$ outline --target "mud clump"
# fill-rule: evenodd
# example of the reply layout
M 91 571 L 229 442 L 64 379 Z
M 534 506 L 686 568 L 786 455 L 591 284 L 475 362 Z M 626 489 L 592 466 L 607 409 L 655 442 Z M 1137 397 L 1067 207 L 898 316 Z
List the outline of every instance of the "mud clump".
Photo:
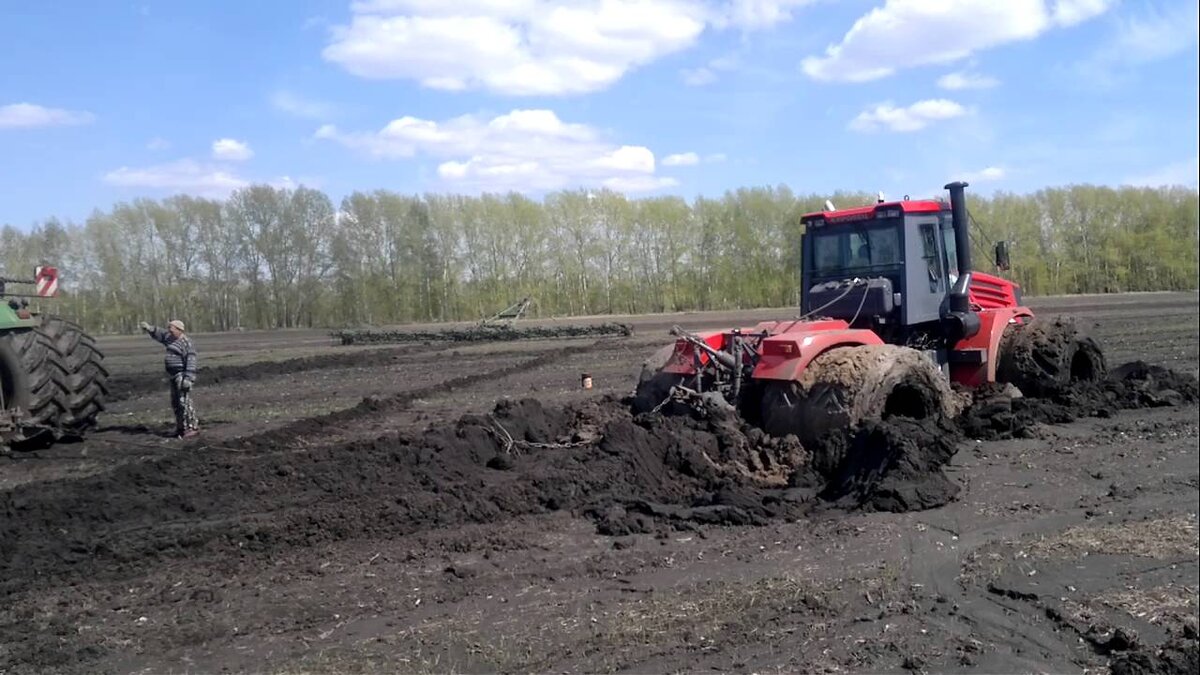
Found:
M 1036 437 L 1039 425 L 1067 423 L 1083 417 L 1111 417 L 1116 411 L 1193 404 L 1200 400 L 1200 389 L 1196 377 L 1139 361 L 1124 364 L 1110 371 L 1105 379 L 1093 381 L 1077 381 L 1062 385 L 1042 386 L 1036 395 L 1014 394 L 1009 385 L 987 385 L 974 391 L 973 402 L 957 420 L 966 436 L 982 440 Z
M 954 455 L 962 438 L 961 430 L 944 418 L 921 420 L 903 417 L 892 418 L 869 422 L 855 432 L 828 435 L 816 453 L 824 458 L 820 463 L 826 467 L 827 486 L 821 495 L 825 499 L 846 506 L 897 512 L 926 509 L 946 504 L 958 494 L 959 488 L 941 469 Z
M 1200 671 L 1200 651 L 1196 637 L 1175 637 L 1156 649 L 1141 649 L 1118 655 L 1111 661 L 1110 670 L 1113 675 L 1193 675 Z

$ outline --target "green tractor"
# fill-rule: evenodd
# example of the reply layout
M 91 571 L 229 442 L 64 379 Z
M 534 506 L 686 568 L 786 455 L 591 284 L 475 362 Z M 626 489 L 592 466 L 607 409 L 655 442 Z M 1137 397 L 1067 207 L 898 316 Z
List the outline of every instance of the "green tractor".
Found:
M 8 447 L 47 446 L 61 439 L 78 438 L 96 425 L 98 415 L 104 408 L 108 373 L 103 364 L 103 356 L 94 339 L 76 324 L 60 317 L 35 312 L 29 308 L 28 297 L 49 298 L 58 294 L 58 273 L 54 267 L 37 267 L 33 279 L 0 278 L 0 350 L 0 451 Z M 35 294 L 9 293 L 8 284 L 29 284 L 36 288 Z

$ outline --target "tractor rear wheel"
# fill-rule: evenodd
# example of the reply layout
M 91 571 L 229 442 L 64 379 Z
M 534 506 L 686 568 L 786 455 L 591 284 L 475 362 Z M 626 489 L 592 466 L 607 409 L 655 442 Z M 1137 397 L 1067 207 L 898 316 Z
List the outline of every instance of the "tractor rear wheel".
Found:
M 1028 323 L 1011 325 L 1002 339 L 996 375 L 998 381 L 1014 384 L 1025 394 L 1040 396 L 1073 381 L 1092 381 L 1105 378 L 1107 370 L 1106 360 L 1098 343 L 1082 331 L 1071 318 L 1057 317 L 1052 319 L 1034 319 Z
M 913 349 L 891 345 L 874 345 L 835 348 L 819 356 L 810 363 L 798 382 L 773 382 L 767 385 L 762 402 L 762 423 L 765 431 L 773 436 L 795 435 L 805 444 L 814 444 L 831 431 L 856 428 L 866 421 L 898 416 L 921 419 L 954 416 L 957 412 L 956 398 L 938 367 L 921 353 Z
M 0 338 L 0 372 L 3 376 L 6 408 L 21 407 L 25 412 L 9 440 L 16 442 L 50 443 L 68 437 L 78 437 L 96 425 L 98 415 L 104 408 L 108 373 L 103 364 L 103 355 L 92 338 L 76 324 L 56 316 L 44 316 L 40 326 L 31 329 L 11 332 Z

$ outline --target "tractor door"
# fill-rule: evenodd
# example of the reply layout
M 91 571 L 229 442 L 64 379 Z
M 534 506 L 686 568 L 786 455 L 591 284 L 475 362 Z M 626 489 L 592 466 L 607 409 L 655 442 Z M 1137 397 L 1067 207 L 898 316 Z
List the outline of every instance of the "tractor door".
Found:
M 906 242 L 907 261 L 905 297 L 903 303 L 905 325 L 912 325 L 941 320 L 943 306 L 952 282 L 948 281 L 939 221 L 936 215 L 909 215 Z

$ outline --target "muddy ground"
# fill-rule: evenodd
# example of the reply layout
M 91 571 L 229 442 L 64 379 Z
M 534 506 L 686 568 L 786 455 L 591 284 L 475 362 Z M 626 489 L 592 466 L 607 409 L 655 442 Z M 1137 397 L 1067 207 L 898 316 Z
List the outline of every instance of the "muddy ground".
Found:
M 83 442 L 0 458 L 0 672 L 214 672 L 771 671 L 1092 672 L 1196 671 L 1198 459 L 1196 403 L 1127 388 L 989 411 L 932 440 L 947 443 L 937 485 L 877 485 L 788 470 L 814 451 L 758 437 L 725 417 L 633 418 L 619 402 L 635 383 L 639 363 L 676 323 L 694 329 L 789 317 L 786 309 L 615 319 L 635 325 L 633 337 L 468 345 L 337 346 L 320 330 L 195 336 L 203 361 L 196 397 L 205 434 L 188 444 L 161 437 L 171 428 L 158 347 L 141 337 L 105 338 L 114 399 L 99 431 Z M 1102 342 L 1112 366 L 1136 359 L 1195 375 L 1200 344 L 1196 293 L 1039 299 L 1029 302 L 1037 312 L 1074 314 Z M 936 442 L 901 449 L 927 459 Z

